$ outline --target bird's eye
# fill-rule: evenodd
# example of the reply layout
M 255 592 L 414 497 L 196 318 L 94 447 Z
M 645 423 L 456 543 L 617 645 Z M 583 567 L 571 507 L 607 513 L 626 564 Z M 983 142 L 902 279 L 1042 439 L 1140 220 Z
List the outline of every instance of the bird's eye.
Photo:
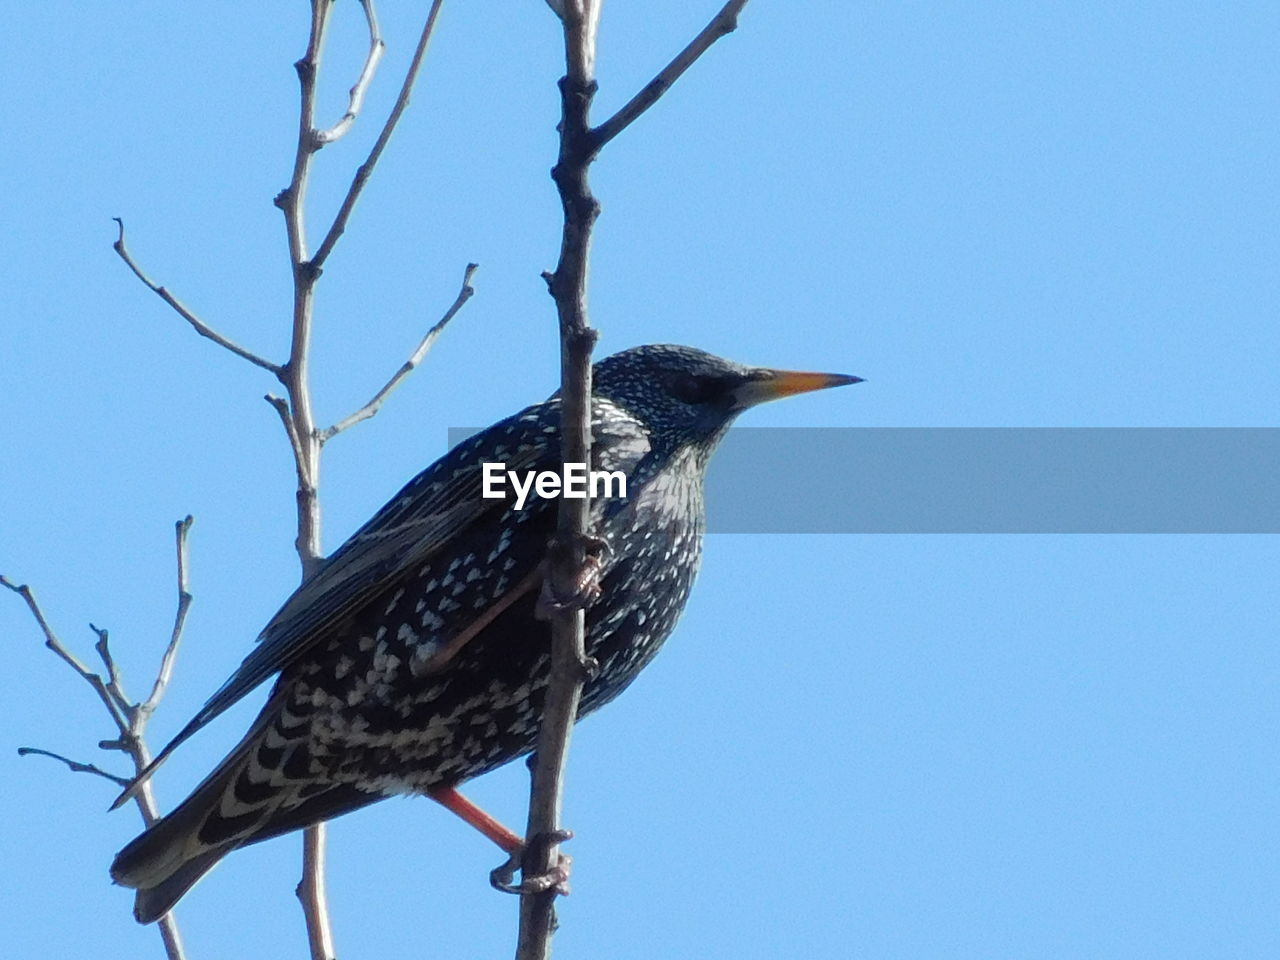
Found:
M 711 396 L 712 386 L 707 380 L 688 373 L 678 373 L 673 375 L 668 384 L 671 394 L 681 401 L 690 404 L 697 404 L 705 402 Z

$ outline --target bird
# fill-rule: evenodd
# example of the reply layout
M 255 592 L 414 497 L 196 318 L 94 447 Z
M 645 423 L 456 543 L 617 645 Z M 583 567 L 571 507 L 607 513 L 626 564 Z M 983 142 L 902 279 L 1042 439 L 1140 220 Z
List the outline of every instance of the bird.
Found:
M 538 608 L 549 540 L 555 531 L 558 499 L 533 489 L 518 509 L 514 491 L 483 497 L 484 464 L 497 463 L 511 473 L 561 470 L 559 392 L 464 440 L 409 482 L 319 567 L 281 606 L 243 662 L 117 802 L 123 803 L 176 747 L 270 677 L 277 676 L 266 703 L 243 738 L 182 803 L 121 849 L 109 868 L 114 882 L 136 890 L 134 915 L 141 924 L 159 920 L 216 864 L 233 850 L 324 821 L 392 795 L 423 794 L 443 804 L 515 857 L 525 841 L 458 793 L 457 786 L 534 750 L 549 676 L 551 627 Z M 688 346 L 648 344 L 617 352 L 593 364 L 591 469 L 625 476 L 625 495 L 594 497 L 589 504 L 593 535 L 605 546 L 596 557 L 598 591 L 585 613 L 585 652 L 594 666 L 584 684 L 577 720 L 617 697 L 653 658 L 678 623 L 699 567 L 705 523 L 703 482 L 712 452 L 739 413 L 766 400 L 862 381 L 860 377 L 748 367 Z

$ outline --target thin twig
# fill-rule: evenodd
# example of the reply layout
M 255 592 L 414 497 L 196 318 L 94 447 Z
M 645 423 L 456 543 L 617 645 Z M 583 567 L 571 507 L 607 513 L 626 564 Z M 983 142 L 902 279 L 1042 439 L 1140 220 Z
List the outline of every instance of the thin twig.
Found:
M 366 160 L 357 170 L 337 215 L 310 262 L 314 270 L 319 270 L 327 260 L 338 240 L 343 233 L 359 196 L 365 186 L 410 100 L 412 90 L 434 29 L 443 0 L 433 0 L 411 62 L 394 105 Z
M 139 280 L 162 299 L 193 327 L 197 333 L 251 363 L 269 371 L 278 377 L 282 375 L 282 367 L 241 346 L 208 326 L 165 287 L 154 282 L 145 274 L 130 254 L 125 243 L 125 230 L 122 218 L 113 218 L 118 225 L 118 237 L 112 247 Z
M 47 621 L 30 587 L 25 584 L 17 584 L 0 574 L 0 584 L 16 592 L 23 598 L 45 637 L 45 646 L 72 668 L 82 679 L 86 681 L 103 702 L 122 736 L 128 734 L 130 728 L 128 719 L 117 703 L 107 684 L 100 675 L 87 668 L 84 663 L 64 646 Z
M 118 668 L 109 647 L 109 631 L 90 623 L 89 627 L 98 637 L 95 649 L 104 665 L 107 672 L 106 683 L 107 689 L 126 717 L 128 717 L 131 704 L 122 686 Z
M 324 443 L 358 423 L 375 416 L 388 396 L 421 362 L 449 323 L 475 292 L 471 282 L 478 265 L 470 262 L 465 269 L 461 288 L 457 296 L 440 320 L 429 329 L 410 356 L 374 396 L 368 403 L 342 420 L 320 432 L 320 442 Z
M 373 79 L 385 48 L 376 16 L 373 0 L 359 0 L 364 11 L 369 35 L 370 47 L 360 74 L 355 84 L 350 88 L 348 108 L 346 112 L 332 128 L 315 133 L 315 139 L 318 146 L 322 146 L 340 139 L 349 131 L 362 109 L 364 98 Z
M 95 648 L 107 671 L 106 686 L 108 692 L 132 725 L 134 719 L 131 714 L 132 704 L 122 686 L 118 668 L 109 647 L 109 631 L 90 623 L 89 627 L 98 637 Z
M 296 461 L 300 462 L 304 455 L 300 441 L 295 432 L 295 424 L 291 414 L 288 401 L 274 394 L 264 394 L 264 400 L 269 403 L 279 416 L 288 437 Z
M 194 518 L 190 515 L 175 523 L 175 529 L 178 600 L 174 624 L 169 642 L 164 652 L 151 692 L 138 708 L 144 717 L 154 712 L 165 693 L 172 674 L 187 615 L 193 598 L 188 589 L 188 574 L 187 537 Z
M 76 761 L 51 751 L 32 747 L 20 747 L 16 750 L 19 756 L 37 755 L 48 757 L 63 763 L 73 772 L 93 774 L 113 782 L 122 787 L 127 787 L 131 782 L 130 778 L 121 777 L 103 770 L 93 764 Z
M 697 59 L 719 39 L 736 29 L 738 16 L 748 0 L 729 0 L 698 35 L 652 80 L 638 93 L 611 117 L 591 131 L 596 150 L 604 146 L 652 106 Z
M 266 394 L 264 398 L 278 414 L 289 441 L 295 465 L 298 530 L 295 545 L 302 567 L 302 580 L 306 580 L 319 562 L 319 509 L 315 474 L 318 463 L 318 435 L 312 430 L 317 439 L 314 444 L 307 444 L 300 433 L 300 425 L 289 401 L 274 394 Z

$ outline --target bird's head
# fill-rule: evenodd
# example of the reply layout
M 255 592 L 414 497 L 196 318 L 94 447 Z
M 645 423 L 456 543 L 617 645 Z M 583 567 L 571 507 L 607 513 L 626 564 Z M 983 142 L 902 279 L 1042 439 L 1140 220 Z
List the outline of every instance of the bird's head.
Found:
M 757 404 L 789 395 L 860 382 L 862 378 L 847 375 L 799 372 L 745 366 L 688 346 L 656 344 L 630 348 L 600 360 L 593 367 L 593 391 L 628 409 L 662 437 L 669 437 L 674 445 L 694 444 L 712 447 L 739 412 Z

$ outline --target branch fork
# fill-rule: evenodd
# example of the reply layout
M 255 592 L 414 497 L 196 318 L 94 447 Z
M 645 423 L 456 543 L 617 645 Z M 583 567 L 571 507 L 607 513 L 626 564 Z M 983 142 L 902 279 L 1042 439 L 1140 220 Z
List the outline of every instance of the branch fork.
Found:
M 100 749 L 122 751 L 130 757 L 136 778 L 152 760 L 144 738 L 147 723 L 163 697 L 171 677 L 192 597 L 189 590 L 187 566 L 187 541 L 193 518 L 188 516 L 175 524 L 178 599 L 173 628 L 150 692 L 145 700 L 133 703 L 124 691 L 117 663 L 110 649 L 108 631 L 90 624 L 90 628 L 98 637 L 95 650 L 103 664 L 106 676 L 93 671 L 65 646 L 50 624 L 30 587 L 0 575 L 0 584 L 22 597 L 45 638 L 45 645 L 87 683 L 103 703 L 117 731 L 117 738 L 99 741 Z M 19 756 L 44 756 L 64 763 L 70 771 L 93 774 L 122 786 L 129 786 L 134 780 L 109 773 L 93 764 L 80 762 L 42 748 L 20 747 Z M 176 920 L 170 913 L 158 922 L 168 960 L 184 960 L 184 952 Z M 150 826 L 160 818 L 151 783 L 143 784 L 134 797 L 145 825 Z

